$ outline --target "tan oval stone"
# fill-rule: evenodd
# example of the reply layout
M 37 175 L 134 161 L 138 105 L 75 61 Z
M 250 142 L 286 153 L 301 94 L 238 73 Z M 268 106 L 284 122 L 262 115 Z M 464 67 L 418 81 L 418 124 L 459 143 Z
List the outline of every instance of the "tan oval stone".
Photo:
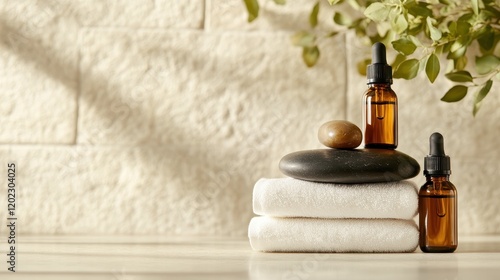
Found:
M 348 121 L 342 120 L 335 120 L 324 123 L 320 128 L 318 134 L 318 138 L 321 143 L 326 146 L 331 148 L 346 149 L 353 149 L 357 147 L 361 144 L 362 140 L 362 133 L 360 129 L 354 124 Z

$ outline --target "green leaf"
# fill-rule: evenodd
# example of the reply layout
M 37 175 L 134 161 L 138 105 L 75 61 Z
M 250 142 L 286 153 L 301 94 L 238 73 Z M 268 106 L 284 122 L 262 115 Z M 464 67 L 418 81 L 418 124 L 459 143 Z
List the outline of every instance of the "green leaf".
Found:
M 389 14 L 389 10 L 384 4 L 377 2 L 375 2 L 368 6 L 364 12 L 364 15 L 370 19 L 377 22 L 386 20 Z
M 457 21 L 459 22 L 456 22 L 456 30 L 457 34 L 462 36 L 468 34 L 469 32 L 471 27 L 470 23 L 461 21 Z
M 474 14 L 478 15 L 479 13 L 479 1 L 477 0 L 471 0 L 471 4 Z
M 443 53 L 449 53 L 451 48 L 451 45 L 454 43 L 452 42 L 448 42 L 442 45 L 443 47 Z M 449 60 L 449 57 L 448 58 Z
M 368 58 L 358 62 L 356 66 L 359 74 L 364 76 L 366 75 L 366 71 L 367 67 L 371 62 L 371 59 Z
M 476 15 L 475 17 L 474 13 L 467 13 L 463 15 L 458 18 L 458 21 L 467 22 L 471 23 L 476 20 Z
M 500 18 L 500 9 L 498 9 L 498 4 L 493 4 L 495 3 L 489 4 L 487 6 L 486 2 L 487 0 L 483 0 L 484 6 L 485 6 L 484 9 L 489 12 L 490 12 L 493 18 Z M 488 2 L 492 2 L 495 0 L 492 0 Z
M 471 82 L 473 81 L 473 77 L 471 75 L 468 71 L 455 71 L 457 72 L 453 72 L 445 74 L 445 77 L 454 82 Z
M 259 5 L 257 1 L 258 0 L 244 0 L 248 13 L 248 22 L 252 22 L 253 21 L 258 17 L 259 11 Z
M 391 65 L 393 68 L 393 69 L 397 69 L 397 68 L 402 62 L 406 60 L 406 56 L 403 55 L 399 53 L 396 56 L 396 57 L 394 61 Z
M 422 22 L 418 22 L 418 23 L 411 21 L 409 23 L 409 28 L 407 32 L 408 35 L 417 35 L 421 33 L 423 28 L 423 26 Z
M 309 22 L 310 24 L 313 28 L 317 26 L 318 22 L 318 15 L 320 7 L 320 3 L 318 1 L 314 6 L 312 10 L 309 18 Z
M 362 27 L 358 26 L 355 26 L 354 28 L 356 36 L 360 38 L 366 37 L 367 36 L 366 29 Z
M 439 56 L 440 55 L 444 52 L 443 51 L 444 46 L 442 45 L 438 45 L 440 46 L 436 46 L 434 50 L 434 53 Z
M 473 115 L 475 116 L 479 110 L 483 99 L 484 99 L 491 89 L 493 83 L 492 79 L 488 80 L 482 88 L 476 93 L 473 108 Z
M 293 45 L 303 47 L 314 47 L 316 44 L 316 36 L 306 31 L 300 31 L 291 36 L 291 40 Z
M 466 65 L 467 65 L 468 59 L 466 56 L 462 56 L 454 60 L 454 69 L 457 70 L 461 70 L 465 69 Z
M 458 85 L 453 87 L 449 90 L 446 93 L 441 99 L 441 101 L 450 102 L 456 102 L 461 100 L 466 96 L 468 89 L 468 87 L 460 85 Z
M 404 15 L 399 15 L 397 16 L 396 16 L 393 26 L 397 34 L 400 34 L 407 30 L 408 26 L 408 23 Z
M 492 33 L 491 29 L 488 33 L 488 31 L 483 34 L 482 36 L 477 39 L 478 42 L 481 47 L 482 48 L 487 51 L 491 50 L 493 46 L 495 41 L 495 36 L 493 31 Z
M 419 60 L 419 64 L 418 67 L 419 65 L 418 72 L 416 73 L 420 73 L 423 70 L 425 69 L 426 65 L 425 61 L 423 59 L 425 58 L 423 58 Z
M 314 66 L 317 62 L 319 58 L 320 54 L 319 50 L 317 46 L 313 46 L 315 47 L 305 47 L 303 48 L 303 52 L 302 54 L 303 60 L 308 67 L 310 67 Z
M 394 49 L 400 53 L 406 56 L 412 54 L 416 49 L 417 48 L 413 41 L 407 38 L 401 38 L 397 40 L 392 42 L 391 43 Z
M 410 60 L 403 61 L 398 67 L 394 73 L 394 78 L 400 78 L 407 79 L 407 80 L 415 78 L 417 76 L 419 68 L 419 60 L 415 59 L 408 59 Z
M 329 33 L 324 37 L 328 37 L 326 38 L 331 37 L 337 36 L 336 35 L 340 32 L 335 31 L 333 31 Z
M 475 103 L 481 102 L 484 99 L 491 89 L 493 82 L 491 79 L 489 80 L 488 80 L 480 90 L 479 90 L 475 100 Z
M 450 52 L 454 52 L 465 46 L 466 42 L 463 41 L 465 40 L 461 40 L 459 39 L 452 43 L 450 48 Z
M 348 17 L 338 12 L 335 12 L 334 15 L 333 19 L 336 24 L 344 26 L 351 26 L 352 22 L 352 20 Z
M 431 83 L 434 83 L 435 79 L 436 79 L 440 71 L 440 63 L 438 58 L 433 52 L 429 57 L 426 63 L 426 67 L 425 70 L 428 78 Z
M 466 53 L 467 49 L 466 45 L 456 50 L 449 53 L 447 57 L 449 59 L 457 59 L 461 57 Z
M 434 26 L 433 25 L 431 17 L 427 17 L 426 21 L 429 28 L 430 35 L 432 40 L 436 42 L 437 41 L 442 38 L 442 32 Z
M 457 31 L 457 21 L 451 21 L 450 23 L 449 21 L 448 27 L 449 33 L 454 36 L 456 35 Z
M 476 38 L 478 38 L 485 34 L 487 32 L 491 32 L 491 26 L 487 25 L 485 25 L 481 27 L 474 30 L 473 34 L 474 34 Z
M 479 15 L 477 15 L 477 20 L 481 22 L 484 22 L 490 20 L 493 16 L 494 18 L 494 14 L 489 11 L 489 10 L 484 9 L 479 11 Z
M 497 57 L 493 55 L 487 55 L 480 57 L 476 57 L 476 68 L 477 72 L 481 75 L 489 73 L 494 70 L 498 67 L 500 63 L 500 59 Z
M 328 1 L 330 5 L 334 5 L 339 3 L 342 1 L 340 0 L 328 0 Z
M 469 40 L 469 36 L 463 36 L 459 38 L 459 39 L 452 43 L 449 49 L 449 52 L 447 56 L 448 59 L 456 59 L 463 56 L 466 53 L 468 45 L 470 42 Z
M 409 39 L 417 46 L 418 46 L 422 47 L 423 45 L 419 40 L 417 37 L 413 36 L 408 36 Z
M 409 1 L 405 6 L 408 10 L 409 13 L 415 17 L 425 17 L 432 16 L 432 10 L 429 9 L 427 3 L 418 1 Z
M 281 5 L 282 5 L 286 4 L 286 0 L 273 0 L 276 4 Z

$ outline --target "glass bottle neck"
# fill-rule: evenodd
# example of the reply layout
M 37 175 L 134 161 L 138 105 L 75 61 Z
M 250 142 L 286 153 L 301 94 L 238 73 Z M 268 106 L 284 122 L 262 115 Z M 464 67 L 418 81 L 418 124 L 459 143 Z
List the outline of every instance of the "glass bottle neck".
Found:
M 368 88 L 376 88 L 385 89 L 389 89 L 391 88 L 391 84 L 389 83 L 374 83 L 372 84 L 367 84 Z
M 427 181 L 438 182 L 449 181 L 449 175 L 426 175 L 426 179 Z

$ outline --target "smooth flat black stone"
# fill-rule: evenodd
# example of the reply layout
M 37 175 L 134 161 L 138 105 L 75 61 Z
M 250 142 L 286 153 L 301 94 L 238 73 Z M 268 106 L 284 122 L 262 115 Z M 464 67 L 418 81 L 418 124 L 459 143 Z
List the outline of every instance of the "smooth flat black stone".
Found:
M 286 175 L 295 178 L 303 180 L 319 182 L 344 183 L 368 183 L 397 181 L 411 178 L 416 176 L 420 171 L 420 167 L 417 161 L 410 156 L 396 150 L 376 149 L 358 149 L 352 150 L 330 149 L 318 149 L 295 152 L 287 155 L 282 158 L 279 164 L 280 170 Z

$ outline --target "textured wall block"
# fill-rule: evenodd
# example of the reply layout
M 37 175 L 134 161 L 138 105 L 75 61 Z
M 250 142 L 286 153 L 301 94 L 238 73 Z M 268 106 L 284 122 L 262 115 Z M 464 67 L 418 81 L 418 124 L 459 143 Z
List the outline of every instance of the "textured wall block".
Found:
M 219 159 L 215 162 L 203 152 L 203 147 L 193 148 L 191 156 L 172 147 L 134 147 L 130 148 L 80 147 L 63 146 L 59 147 L 20 146 L 0 149 L 0 157 L 6 161 L 15 161 L 17 165 L 18 217 L 19 228 L 23 234 L 37 233 L 46 234 L 74 234 L 78 233 L 97 234 L 131 234 L 138 233 L 227 235 L 232 234 L 244 235 L 251 215 L 251 186 L 253 178 L 245 172 L 245 166 L 233 166 L 235 159 Z M 0 198 L 2 209 L 6 206 L 6 184 L 0 184 Z M 0 210 L 0 219 L 5 220 L 6 212 Z M 248 164 L 257 166 L 258 162 L 249 160 Z M 2 167 L 2 173 L 6 175 L 6 167 Z M 1 227 L 0 232 L 5 232 L 7 227 Z
M 429 152 L 429 136 L 436 131 L 442 133 L 445 139 L 445 151 L 451 158 L 452 170 L 451 181 L 457 186 L 459 198 L 459 229 L 461 233 L 498 233 L 500 229 L 500 206 L 498 202 L 497 171 L 499 167 L 500 150 L 497 145 L 500 134 L 500 111 L 496 108 L 500 107 L 500 97 L 497 93 L 499 88 L 497 83 L 486 98 L 484 104 L 474 119 L 472 115 L 472 105 L 473 91 L 463 100 L 457 103 L 446 103 L 439 100 L 452 85 L 443 77 L 439 77 L 432 85 L 421 72 L 418 78 L 409 81 L 400 79 L 394 79 L 393 88 L 398 96 L 399 108 L 399 143 L 398 150 L 408 153 L 418 160 L 423 169 L 423 159 Z M 370 56 L 371 47 L 362 45 L 356 37 L 351 34 L 348 37 L 348 45 L 352 46 L 348 51 L 348 74 L 349 80 L 348 103 L 348 119 L 362 126 L 362 120 L 361 111 L 362 106 L 361 98 L 366 88 L 366 78 L 359 75 L 356 69 L 356 62 Z M 413 180 L 421 186 L 425 180 L 422 175 Z M 440 75 L 445 74 L 443 69 Z
M 317 128 L 326 120 L 344 117 L 344 53 L 342 49 L 343 38 L 338 38 L 327 41 L 321 46 L 330 51 L 324 53 L 318 66 L 310 69 L 304 66 L 299 56 L 301 50 L 290 45 L 287 34 L 271 35 L 219 33 L 209 34 L 198 32 L 173 31 L 169 32 L 113 32 L 85 33 L 82 57 L 82 92 L 80 96 L 79 143 L 104 144 L 155 144 L 159 143 L 187 147 L 202 145 L 211 151 L 222 150 L 234 152 L 237 156 L 251 148 L 269 152 L 299 148 L 305 144 L 315 145 Z
M 202 28 L 204 19 L 204 0 L 185 0 L 181 1 L 171 0 L 143 0 L 135 1 L 105 0 L 82 0 L 74 1 L 70 0 L 59 2 L 54 1 L 65 9 L 68 17 L 74 17 L 82 26 L 100 26 L 123 27 L 132 27 L 136 28 L 147 27 L 174 28 Z
M 312 9 L 316 2 L 308 0 L 299 0 L 289 1 L 284 5 L 278 5 L 272 0 L 259 0 L 260 6 L 259 16 L 253 23 L 248 23 L 247 19 L 248 15 L 244 2 L 240 0 L 207 0 L 207 11 L 206 28 L 211 29 L 215 29 L 256 30 L 285 30 L 293 32 L 310 28 L 309 21 L 309 16 Z M 320 8 L 318 26 L 319 29 L 323 29 L 330 30 L 334 28 L 333 19 L 333 8 L 329 5 L 327 1 L 320 1 Z
M 183 31 L 126 33 L 107 31 L 95 33 L 88 31 L 83 38 L 84 46 L 82 50 L 80 110 L 78 143 L 98 145 L 145 145 L 155 147 L 165 147 L 165 153 L 156 151 L 151 154 L 167 161 L 177 158 L 182 162 L 173 164 L 168 169 L 146 160 L 144 165 L 164 177 L 168 184 L 165 188 L 176 197 L 154 214 L 189 223 L 192 228 L 179 226 L 171 231 L 198 233 L 210 232 L 244 234 L 251 215 L 251 194 L 254 182 L 263 176 L 279 176 L 277 165 L 283 155 L 292 151 L 320 146 L 316 138 L 317 128 L 327 120 L 345 118 L 345 83 L 343 41 L 341 37 L 327 42 L 322 47 L 329 49 L 316 68 L 307 69 L 299 58 L 300 50 L 290 45 L 288 34 L 271 35 L 189 32 Z M 140 176 L 135 187 L 147 189 L 149 184 Z M 214 211 L 197 210 L 197 206 L 209 208 Z M 124 185 L 118 182 L 114 188 L 121 189 Z M 152 196 L 162 205 L 159 196 Z M 184 209 L 181 213 L 172 209 Z
M 49 5 L 42 1 L 2 1 L 0 8 L 1 17 L 0 24 L 1 33 L 0 38 L 0 97 L 2 101 L 0 107 L 0 114 L 2 118 L 2 129 L 0 133 L 0 143 L 74 143 L 76 124 L 77 61 L 77 24 L 73 20 L 62 17 L 59 11 L 51 9 Z
M 45 25 L 49 23 L 64 22 L 74 22 L 81 26 L 118 27 L 147 28 L 202 28 L 204 23 L 204 0 L 186 0 L 182 1 L 168 0 L 143 0 L 131 1 L 109 0 L 31 0 L 15 1 L 1 0 L 0 4 L 6 7 L 11 17 L 17 17 L 19 21 L 36 26 Z M 69 36 L 74 35 L 70 32 L 61 32 L 63 36 Z M 29 18 L 22 18 L 28 16 L 29 14 Z

